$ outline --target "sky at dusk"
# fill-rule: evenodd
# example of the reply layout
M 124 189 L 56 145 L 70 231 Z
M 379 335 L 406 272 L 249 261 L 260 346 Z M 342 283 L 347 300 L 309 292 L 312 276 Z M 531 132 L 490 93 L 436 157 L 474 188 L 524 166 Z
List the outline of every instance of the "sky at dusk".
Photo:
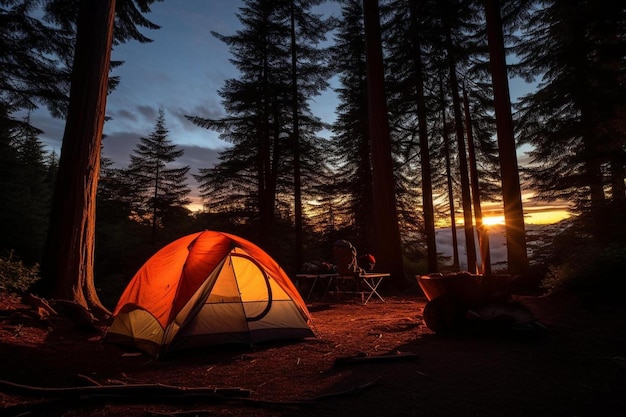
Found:
M 152 39 L 153 43 L 143 44 L 134 41 L 115 47 L 112 53 L 112 60 L 124 61 L 123 65 L 113 70 L 112 75 L 120 76 L 120 84 L 107 98 L 107 121 L 104 127 L 103 156 L 112 160 L 115 167 L 126 167 L 140 137 L 147 137 L 154 129 L 159 108 L 163 107 L 170 140 L 184 150 L 184 155 L 176 162 L 182 166 L 189 165 L 191 174 L 198 174 L 198 169 L 212 166 L 217 160 L 219 151 L 229 145 L 214 132 L 197 126 L 186 120 L 185 115 L 213 118 L 225 117 L 218 90 L 224 86 L 225 80 L 239 76 L 236 69 L 230 62 L 231 56 L 228 46 L 214 37 L 210 31 L 232 36 L 241 26 L 236 14 L 243 3 L 239 0 L 205 1 L 179 0 L 154 3 L 147 17 L 162 28 L 155 30 L 142 30 L 143 34 Z M 51 118 L 44 107 L 30 114 L 32 123 L 44 132 L 40 137 L 44 145 L 59 152 L 65 121 Z M 331 90 L 316 98 L 310 104 L 312 111 L 326 122 L 334 122 L 337 100 Z M 329 2 L 314 9 L 316 13 L 339 16 L 340 8 L 335 2 Z M 190 178 L 189 183 L 193 190 L 192 197 L 198 202 L 194 179 Z
M 143 44 L 134 41 L 117 47 L 113 50 L 112 59 L 125 62 L 111 73 L 120 77 L 120 85 L 108 96 L 107 115 L 110 119 L 104 125 L 103 156 L 112 160 L 116 168 L 126 167 L 140 137 L 146 137 L 153 132 L 159 108 L 163 107 L 170 140 L 184 150 L 184 155 L 177 161 L 180 166 L 190 165 L 190 174 L 198 174 L 198 169 L 211 167 L 217 160 L 218 155 L 228 144 L 220 140 L 217 133 L 196 126 L 186 119 L 185 115 L 213 118 L 226 116 L 218 92 L 224 85 L 224 80 L 238 77 L 235 67 L 228 61 L 231 57 L 229 47 L 211 35 L 211 30 L 227 36 L 234 34 L 241 26 L 236 14 L 242 5 L 241 0 L 205 1 L 184 0 L 153 3 L 152 11 L 147 17 L 162 28 L 158 30 L 142 30 L 143 34 L 152 39 L 153 43 Z M 46 146 L 59 152 L 65 121 L 51 118 L 45 108 L 30 114 L 32 124 L 45 132 L 39 137 Z M 337 100 L 331 90 L 310 102 L 312 112 L 326 122 L 334 122 Z M 528 91 L 529 86 L 518 80 L 512 80 L 510 85 L 512 100 Z M 333 2 L 329 2 L 313 10 L 328 15 L 339 16 L 340 6 Z M 189 177 L 194 202 L 199 203 L 195 180 Z M 525 158 L 523 149 L 518 151 L 521 164 Z

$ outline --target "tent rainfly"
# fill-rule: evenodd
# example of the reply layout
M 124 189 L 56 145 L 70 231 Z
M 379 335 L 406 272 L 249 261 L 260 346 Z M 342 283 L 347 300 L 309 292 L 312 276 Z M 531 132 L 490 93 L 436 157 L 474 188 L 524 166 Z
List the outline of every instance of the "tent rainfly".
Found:
M 113 314 L 113 321 L 104 338 L 107 342 L 133 347 L 157 357 L 171 351 L 218 344 L 237 343 L 253 344 L 274 339 L 293 339 L 315 336 L 310 327 L 311 317 L 302 298 L 289 278 L 278 264 L 264 251 L 249 241 L 230 234 L 213 231 L 203 231 L 183 237 L 167 245 L 151 257 L 136 273 L 121 296 Z

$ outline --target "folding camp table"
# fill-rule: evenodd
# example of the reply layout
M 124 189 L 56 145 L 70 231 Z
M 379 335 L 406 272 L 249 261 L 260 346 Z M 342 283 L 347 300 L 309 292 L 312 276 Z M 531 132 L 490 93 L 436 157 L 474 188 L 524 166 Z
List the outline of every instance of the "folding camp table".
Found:
M 390 273 L 362 273 L 357 276 L 365 286 L 369 289 L 367 297 L 363 303 L 363 304 L 367 304 L 372 297 L 372 296 L 376 296 L 380 301 L 385 302 L 384 298 L 378 293 L 378 289 L 384 279 L 390 276 Z
M 312 297 L 313 292 L 317 285 L 324 285 L 324 280 L 326 282 L 321 298 L 323 300 L 327 294 L 334 278 L 338 277 L 338 274 L 323 274 L 296 274 L 296 281 L 301 282 L 304 280 L 312 280 L 311 286 L 310 286 L 307 294 L 303 299 L 308 300 Z
M 333 279 L 337 280 L 350 281 L 352 286 L 356 287 L 354 291 L 343 291 L 351 293 L 353 292 L 361 294 L 362 304 L 365 305 L 375 296 L 382 302 L 386 302 L 378 291 L 379 287 L 382 283 L 384 279 L 390 276 L 390 273 L 356 273 L 352 275 L 340 275 Z
M 315 288 L 319 285 L 324 285 L 324 289 L 321 298 L 322 301 L 329 292 L 333 282 L 338 283 L 338 281 L 351 281 L 357 288 L 353 291 L 340 291 L 348 293 L 361 293 L 363 305 L 367 304 L 374 296 L 384 303 L 385 301 L 378 291 L 379 287 L 385 278 L 389 277 L 390 273 L 362 273 L 354 275 L 324 274 L 297 274 L 296 278 L 300 283 L 303 280 L 313 280 L 305 298 L 308 301 L 311 297 Z

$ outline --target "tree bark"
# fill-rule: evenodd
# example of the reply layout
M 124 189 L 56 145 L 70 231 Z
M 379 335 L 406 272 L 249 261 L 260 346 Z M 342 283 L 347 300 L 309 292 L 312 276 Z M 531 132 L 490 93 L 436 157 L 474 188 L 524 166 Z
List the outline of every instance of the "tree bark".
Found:
M 446 33 L 447 55 L 450 77 L 449 83 L 452 98 L 455 123 L 455 129 L 457 142 L 460 174 L 461 190 L 461 200 L 464 218 L 464 230 L 467 261 L 467 270 L 471 273 L 476 273 L 477 268 L 472 209 L 470 187 L 463 124 L 459 98 L 458 83 L 456 72 L 456 62 L 453 52 L 454 50 L 449 26 L 446 21 Z
M 626 185 L 624 181 L 626 177 L 626 159 L 623 151 L 617 149 L 610 158 L 611 186 L 611 226 L 613 237 L 623 238 L 626 234 Z
M 49 289 L 54 298 L 69 300 L 85 307 L 99 318 L 109 314 L 98 298 L 94 283 L 94 256 L 96 196 L 100 167 L 101 142 L 105 113 L 115 10 L 115 0 L 80 0 L 76 43 L 72 73 L 69 105 L 51 214 L 51 220 L 42 267 L 43 278 L 46 282 L 44 289 Z
M 258 226 L 259 234 L 258 238 L 260 246 L 268 248 L 272 240 L 274 221 L 275 193 L 275 181 L 273 175 L 273 164 L 277 162 L 275 158 L 272 160 L 272 139 L 270 117 L 275 108 L 275 103 L 271 101 L 269 83 L 269 67 L 267 46 L 264 48 L 262 60 L 262 66 L 260 70 L 261 92 L 258 98 L 258 106 L 260 112 L 256 126 L 259 139 L 257 151 L 257 160 L 259 219 Z M 273 152 L 278 152 L 274 146 Z
M 490 60 L 490 67 L 494 92 L 496 123 L 500 162 L 507 248 L 508 266 L 508 273 L 515 275 L 524 275 L 528 268 L 528 261 L 521 191 L 511 109 L 503 34 L 499 0 L 484 0 Z
M 379 15 L 378 0 L 363 0 L 366 40 L 367 87 L 370 138 L 372 147 L 372 160 L 375 230 L 376 235 L 375 242 L 377 267 L 390 272 L 393 281 L 399 289 L 406 287 L 407 283 L 404 273 L 395 191 L 395 183 L 391 151 L 391 140 L 389 128 L 388 113 L 384 87 L 384 76 Z
M 295 237 L 295 270 L 299 272 L 303 263 L 303 224 L 301 180 L 300 151 L 299 122 L 298 83 L 297 62 L 297 54 L 295 12 L 294 0 L 292 0 L 290 5 L 291 55 L 292 121 L 292 137 L 294 173 L 294 215 Z
M 481 263 L 480 272 L 485 275 L 491 275 L 491 266 L 489 236 L 488 230 L 483 221 L 477 163 L 473 136 L 471 116 L 467 92 L 464 84 L 463 89 L 463 93 L 465 120 L 465 129 L 467 134 L 468 146 L 468 152 L 470 172 L 470 182 L 471 186 L 475 217 Z
M 459 271 L 460 267 L 459 260 L 459 255 L 456 222 L 454 195 L 452 180 L 450 150 L 450 142 L 445 108 L 446 108 L 444 93 L 443 82 L 442 78 L 440 78 L 440 98 L 442 114 L 442 131 L 444 147 L 444 152 L 446 167 L 447 191 L 449 205 L 452 239 L 453 263 L 452 267 L 454 271 Z
M 434 213 L 432 182 L 432 173 L 430 163 L 430 157 L 427 124 L 427 116 L 426 101 L 424 91 L 424 85 L 423 66 L 421 56 L 421 43 L 417 27 L 417 9 L 416 0 L 411 0 L 410 4 L 411 18 L 414 46 L 414 64 L 416 75 L 415 81 L 417 96 L 418 127 L 422 185 L 422 200 L 423 212 L 427 249 L 428 271 L 432 273 L 438 273 L 438 265 Z

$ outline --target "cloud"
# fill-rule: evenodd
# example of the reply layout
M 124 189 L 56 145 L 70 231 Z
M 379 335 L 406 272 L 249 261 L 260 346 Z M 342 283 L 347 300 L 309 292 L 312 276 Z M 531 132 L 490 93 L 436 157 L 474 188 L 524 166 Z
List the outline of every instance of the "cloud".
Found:
M 122 133 L 131 131 L 135 131 L 137 136 L 142 136 L 147 135 L 154 130 L 154 127 L 158 113 L 158 106 L 154 106 L 142 104 L 134 104 L 131 106 L 112 106 L 107 105 L 107 115 L 110 119 L 105 122 L 104 129 L 104 135 L 114 135 L 118 133 Z
M 56 151 L 58 157 L 60 150 L 65 128 L 65 121 L 60 119 L 52 118 L 46 109 L 38 109 L 30 114 L 31 124 L 44 132 L 38 137 L 44 145 Z
M 203 103 L 197 104 L 191 108 L 192 115 L 196 115 L 202 117 L 213 119 L 217 119 L 226 117 L 226 114 L 221 103 L 217 101 L 217 96 L 207 98 Z
M 220 150 L 192 145 L 183 145 L 179 147 L 184 150 L 184 154 L 179 160 L 182 166 L 189 165 L 190 167 L 190 174 L 198 174 L 198 170 L 201 168 L 209 168 L 215 165 L 218 161 Z
M 527 151 L 520 154 L 518 151 L 517 157 L 519 166 L 527 166 L 531 164 L 531 159 Z
M 138 121 L 136 114 L 125 109 L 121 109 L 117 111 L 113 115 L 109 115 L 110 118 L 111 116 L 111 120 L 126 120 L 133 123 Z
M 158 115 L 158 107 L 160 106 L 141 105 L 137 105 L 137 111 L 147 120 L 151 120 L 154 124 Z
M 130 162 L 130 156 L 139 141 L 139 137 L 137 133 L 133 132 L 116 132 L 104 137 L 103 142 L 103 149 L 102 156 L 108 158 L 113 162 L 113 166 L 117 168 L 126 168 Z
M 190 196 L 196 205 L 200 204 L 198 184 L 192 174 L 198 174 L 200 168 L 208 168 L 214 166 L 219 157 L 220 149 L 215 149 L 194 145 L 176 145 L 184 151 L 183 155 L 175 161 L 173 165 L 178 167 L 189 166 L 190 168 L 187 183 L 191 190 Z M 113 167 L 118 168 L 127 168 L 130 163 L 130 155 L 134 153 L 136 146 L 139 142 L 139 137 L 136 133 L 130 132 L 118 132 L 106 137 L 103 141 L 103 156 L 113 161 Z
M 136 147 L 139 142 L 140 135 L 134 132 L 117 132 L 103 138 L 103 155 L 113 161 L 117 167 L 126 167 L 130 162 L 130 155 L 133 154 Z M 183 166 L 187 165 L 191 165 L 191 172 L 197 173 L 197 168 L 207 168 L 213 166 L 218 160 L 221 149 L 216 149 L 195 145 L 179 145 L 177 147 L 184 150 L 183 156 L 177 161 L 177 165 Z
M 499 268 L 506 264 L 507 259 L 506 240 L 503 226 L 495 226 L 489 228 L 489 233 L 491 264 L 494 268 L 496 266 Z M 452 265 L 453 247 L 452 230 L 449 226 L 448 228 L 440 228 L 436 230 L 436 240 L 437 252 L 441 255 L 449 257 L 450 261 L 446 264 Z M 458 246 L 460 270 L 467 270 L 467 254 L 464 229 L 457 226 L 456 231 Z M 477 259 L 480 265 L 480 256 L 477 248 Z M 478 246 L 476 234 L 474 234 L 476 246 Z
M 222 107 L 218 104 L 211 100 L 207 100 L 206 104 L 197 104 L 190 109 L 181 107 L 180 106 L 168 108 L 169 113 L 174 117 L 174 123 L 178 122 L 185 130 L 198 132 L 198 129 L 205 130 L 205 129 L 199 127 L 187 119 L 186 116 L 194 116 L 209 119 L 220 119 L 224 117 L 224 113 Z

